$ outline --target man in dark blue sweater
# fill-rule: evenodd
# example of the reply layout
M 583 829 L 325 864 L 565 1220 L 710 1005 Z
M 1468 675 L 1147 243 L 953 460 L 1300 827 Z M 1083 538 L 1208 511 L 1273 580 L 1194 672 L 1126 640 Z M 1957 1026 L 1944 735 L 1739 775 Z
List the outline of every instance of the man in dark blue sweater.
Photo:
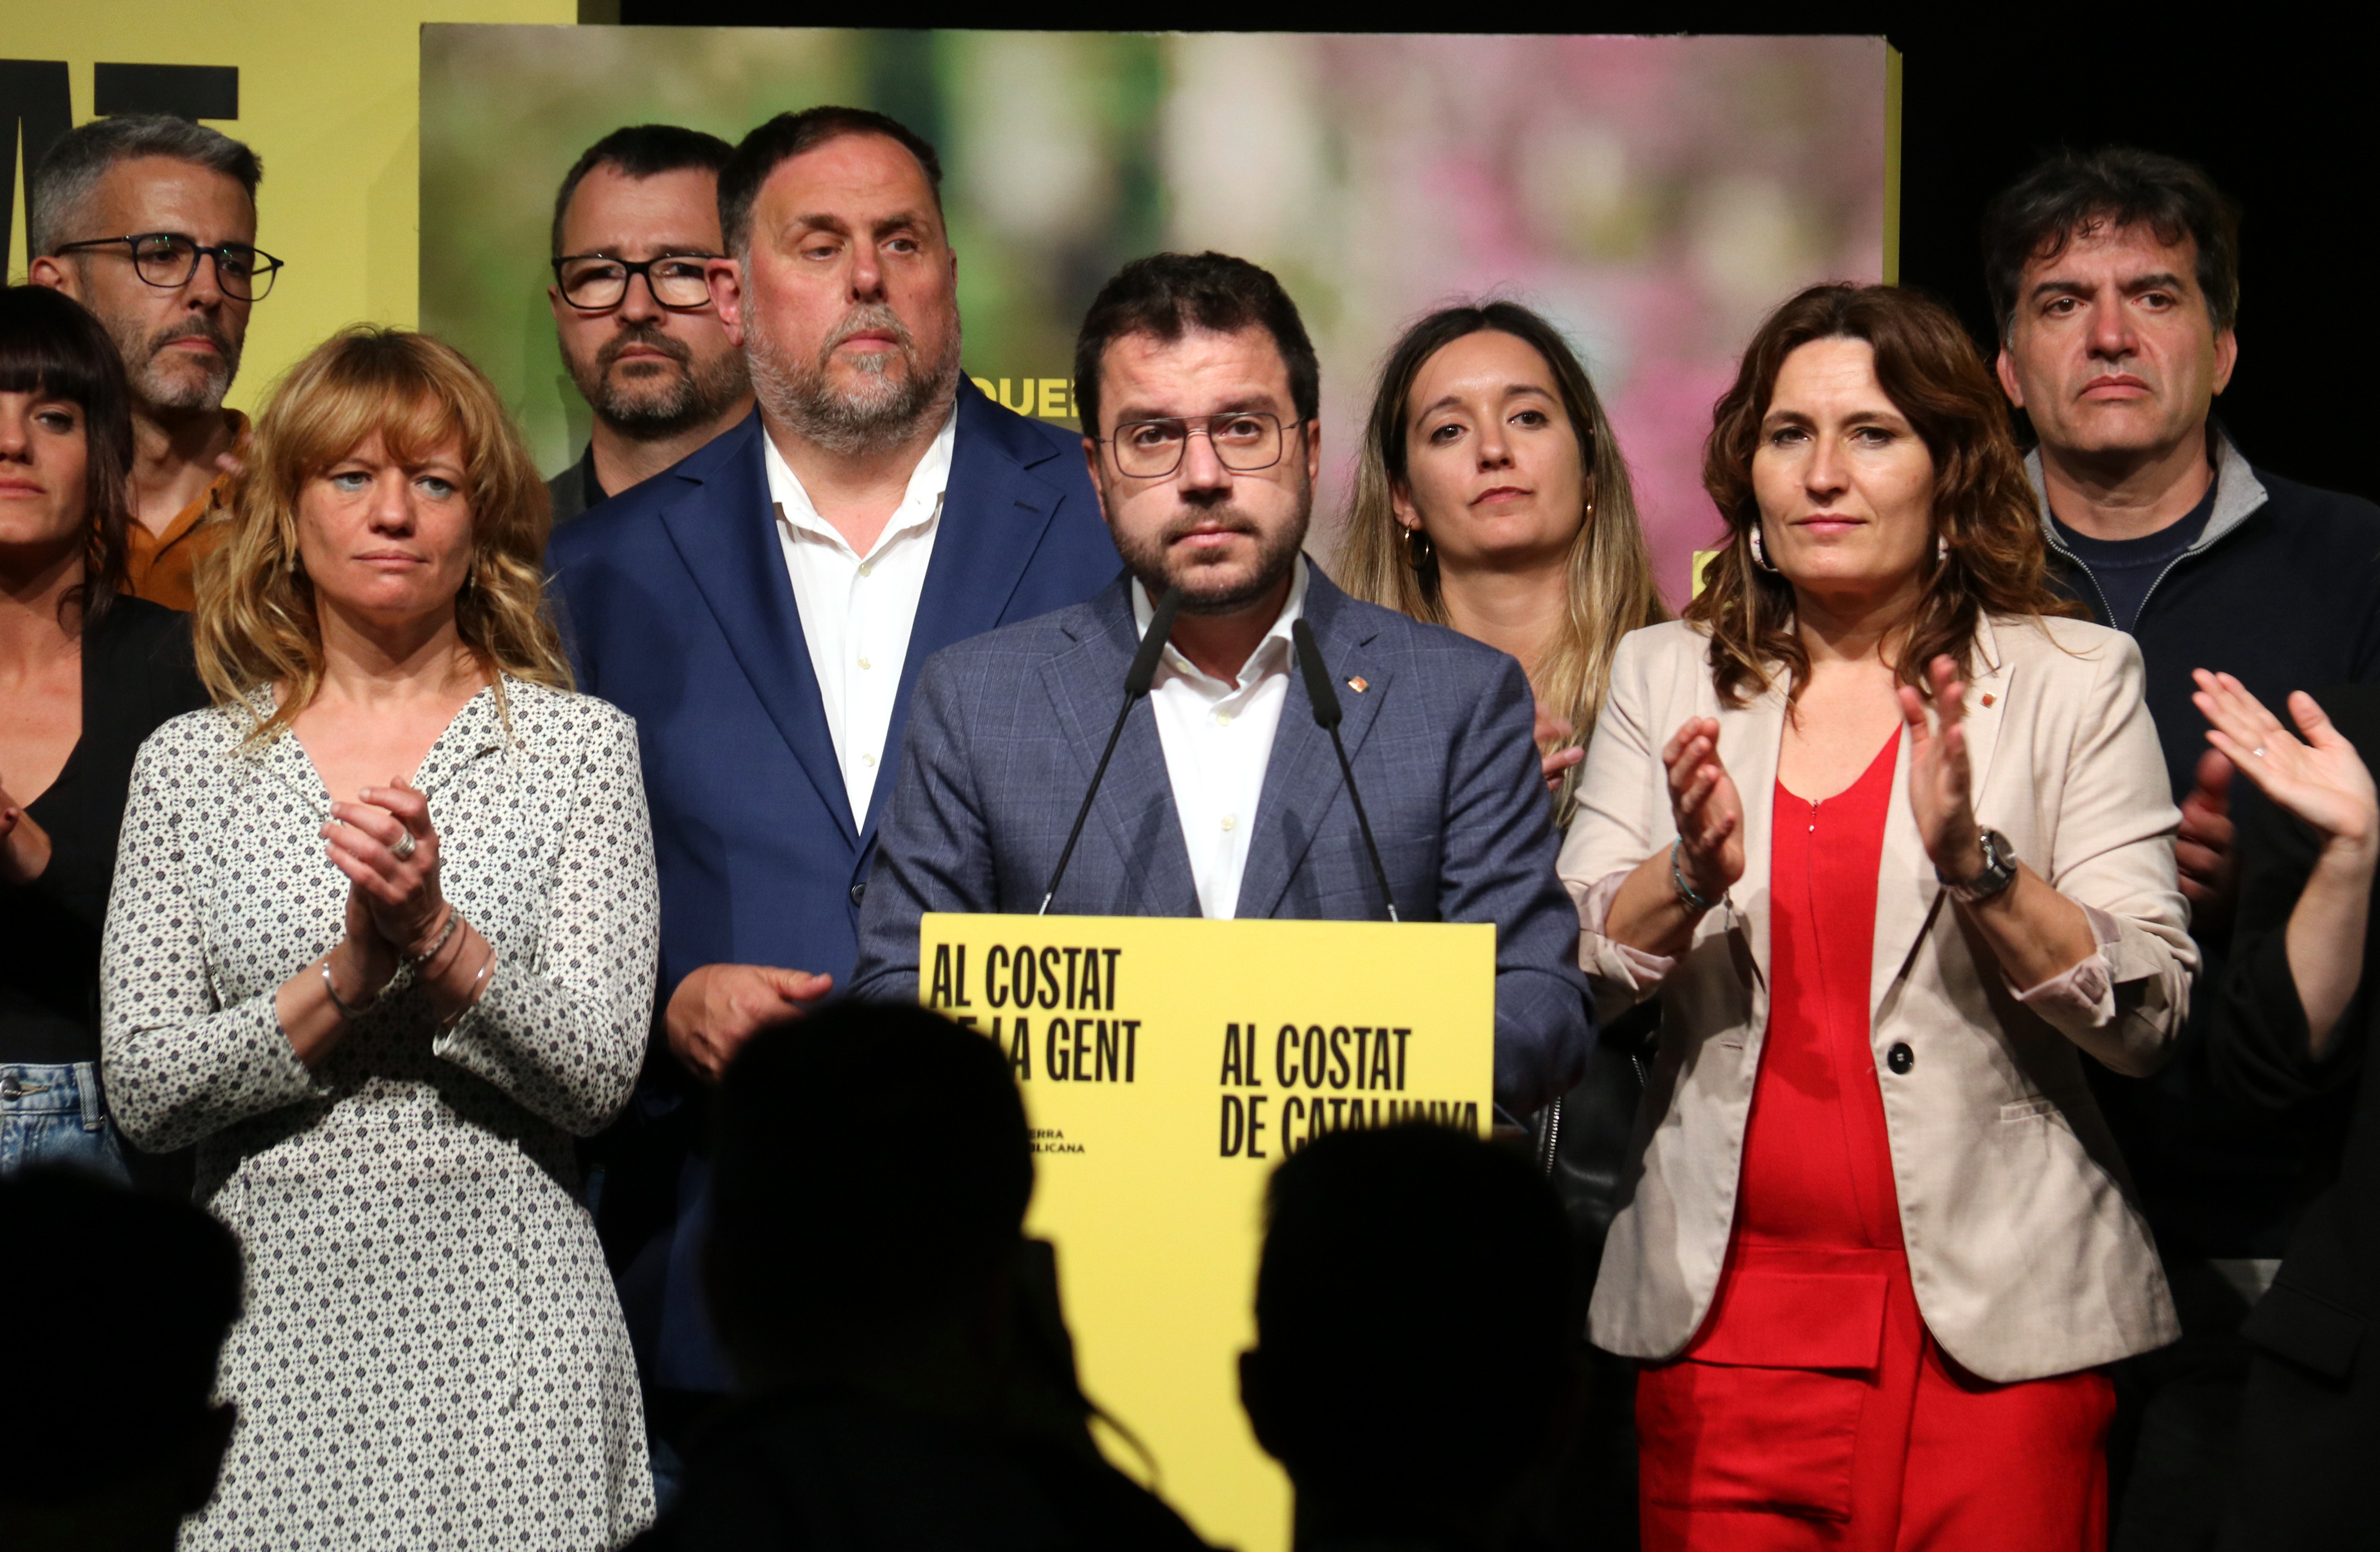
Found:
M 2194 668 L 2229 671 L 2271 707 L 2291 691 L 2380 680 L 2380 506 L 2296 484 L 2252 467 L 2210 416 L 2237 363 L 2237 212 L 2199 169 L 2163 155 L 2111 149 L 2049 158 L 1999 197 L 1985 218 L 1985 261 L 2000 331 L 1998 377 L 2039 440 L 2030 464 L 2059 582 L 2099 622 L 2133 634 L 2146 663 L 2146 692 L 2183 817 L 2177 852 L 2202 956 L 2201 987 L 2221 979 L 2236 892 L 2229 766 L 2209 748 L 2191 697 Z M 2311 1183 L 2329 1178 L 2322 1158 L 2339 1146 L 2339 1126 L 2254 1117 L 2214 1091 L 2203 1055 L 2206 999 L 2199 997 L 2175 1060 L 2152 1080 L 2093 1072 L 2094 1085 L 2131 1167 L 2183 1318 L 2182 1341 L 2124 1365 L 2111 1463 L 2116 1548 L 2210 1546 L 2230 1484 L 2233 1426 L 2249 1355 L 2240 1321 L 2270 1282 Z

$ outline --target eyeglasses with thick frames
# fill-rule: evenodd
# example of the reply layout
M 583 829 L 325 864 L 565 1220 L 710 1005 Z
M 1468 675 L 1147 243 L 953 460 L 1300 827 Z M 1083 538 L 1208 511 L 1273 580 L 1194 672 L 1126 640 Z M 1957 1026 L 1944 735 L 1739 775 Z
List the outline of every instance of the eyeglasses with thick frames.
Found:
M 674 310 L 691 310 L 709 305 L 710 297 L 705 269 L 707 261 L 722 255 L 693 253 L 665 255 L 648 261 L 633 262 L 601 254 L 567 256 L 552 261 L 559 290 L 572 306 L 589 311 L 603 311 L 622 305 L 633 276 L 643 275 L 656 305 Z
M 1279 464 L 1286 443 L 1281 418 L 1265 412 L 1227 412 L 1200 417 L 1154 418 L 1119 423 L 1112 437 L 1099 440 L 1110 445 L 1120 471 L 1130 479 L 1165 479 L 1178 471 L 1192 436 L 1206 435 L 1221 467 L 1235 473 L 1256 473 Z
M 201 258 L 214 260 L 218 285 L 226 296 L 244 302 L 261 299 L 269 293 L 283 261 L 247 244 L 205 245 L 182 233 L 161 232 L 80 241 L 59 246 L 58 254 L 127 245 L 138 277 L 152 286 L 176 290 L 194 280 Z

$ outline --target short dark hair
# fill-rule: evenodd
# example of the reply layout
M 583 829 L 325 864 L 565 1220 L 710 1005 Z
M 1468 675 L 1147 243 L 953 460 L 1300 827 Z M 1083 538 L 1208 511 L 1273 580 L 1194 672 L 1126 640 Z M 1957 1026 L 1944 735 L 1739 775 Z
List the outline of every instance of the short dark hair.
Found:
M 577 187 L 596 167 L 609 165 L 626 177 L 642 180 L 671 172 L 693 169 L 720 174 L 735 150 L 726 141 L 708 133 L 678 126 L 648 124 L 616 128 L 585 150 L 565 176 L 555 197 L 552 227 L 552 257 L 561 258 L 565 212 Z
M 53 256 L 62 245 L 89 238 L 133 234 L 76 232 L 74 224 L 106 173 L 121 162 L 144 157 L 160 157 L 196 164 L 238 181 L 253 205 L 261 178 L 261 161 L 249 146 L 209 127 L 167 115 L 125 115 L 98 119 L 70 130 L 54 143 L 27 178 L 29 257 Z
M 188 1202 L 138 1193 L 84 1173 L 51 1167 L 0 1180 L 0 1219 L 15 1242 L 42 1250 L 12 1264 L 0 1284 L 0 1329 L 34 1333 L 75 1358 L 75 1383 L 53 1388 L 39 1406 L 0 1408 L 0 1455 L 10 1467 L 0 1497 L 51 1504 L 75 1502 L 166 1461 L 210 1413 L 220 1349 L 242 1305 L 242 1256 L 232 1232 Z
M 834 140 L 855 135 L 878 135 L 893 140 L 912 154 L 925 173 L 940 215 L 942 170 L 934 145 L 893 118 L 873 111 L 843 106 L 825 105 L 778 115 L 750 131 L 735 148 L 721 175 L 720 206 L 723 237 L 728 253 L 740 256 L 748 245 L 752 210 L 759 190 L 771 173 L 783 163 Z
M 1263 1373 L 1264 1413 L 1252 1419 L 1303 1494 L 1317 1486 L 1342 1494 L 1423 1494 L 1459 1502 L 1495 1497 L 1527 1472 L 1559 1431 L 1575 1376 L 1568 1367 L 1581 1343 L 1575 1252 L 1560 1201 L 1525 1158 L 1446 1127 L 1406 1125 L 1328 1134 L 1293 1153 L 1272 1175 L 1256 1292 L 1257 1361 Z
M 914 1004 L 844 1002 L 753 1037 L 727 1069 L 715 1107 L 713 1215 L 705 1267 L 708 1298 L 725 1347 L 746 1377 L 784 1367 L 815 1369 L 912 1338 L 917 1330 L 988 1300 L 1017 1252 L 1033 1184 L 1033 1156 L 1022 1098 L 1000 1048 Z M 902 1124 L 886 1127 L 880 1099 L 900 1094 Z
M 1099 436 L 1099 377 L 1106 347 L 1117 338 L 1146 333 L 1164 342 L 1178 341 L 1190 327 L 1211 333 L 1232 333 L 1260 326 L 1270 333 L 1286 365 L 1293 406 L 1301 423 L 1318 417 L 1319 370 L 1316 353 L 1293 302 L 1270 272 L 1242 259 L 1208 250 L 1199 254 L 1159 253 L 1129 262 L 1100 289 L 1084 318 L 1075 354 L 1075 399 L 1085 436 Z
M 1990 202 L 1983 226 L 1985 271 L 2000 339 L 2010 338 L 2026 265 L 2055 259 L 2078 235 L 2144 224 L 2168 246 L 2191 237 L 2196 249 L 2196 279 L 2217 333 L 2235 326 L 2239 304 L 2239 210 L 2201 168 L 2174 157 L 2117 145 L 2082 154 L 2066 149 L 2042 161 Z
M 55 288 L 27 285 L 0 289 L 0 392 L 38 394 L 74 403 L 82 409 L 87 454 L 85 580 L 64 602 L 79 612 L 78 629 L 86 630 L 99 622 L 128 586 L 128 480 L 134 452 L 128 382 L 118 351 L 103 325 L 79 303 Z

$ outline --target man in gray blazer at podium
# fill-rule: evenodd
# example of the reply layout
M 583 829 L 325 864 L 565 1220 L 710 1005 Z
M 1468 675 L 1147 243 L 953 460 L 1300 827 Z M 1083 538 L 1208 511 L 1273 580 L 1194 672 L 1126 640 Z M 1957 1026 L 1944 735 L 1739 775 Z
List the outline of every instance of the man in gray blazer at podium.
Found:
M 1558 846 L 1539 779 L 1531 691 L 1514 660 L 1453 632 L 1348 598 L 1302 555 L 1319 468 L 1318 366 L 1294 306 L 1271 274 L 1245 260 L 1161 253 L 1126 266 L 1092 303 L 1076 346 L 1076 397 L 1091 478 L 1126 571 L 1091 600 L 943 649 L 921 668 L 895 790 L 861 914 L 855 996 L 914 1000 L 920 915 L 936 910 L 1098 915 L 1365 919 L 1478 921 L 1497 926 L 1496 1100 L 1516 1118 L 1574 1083 L 1595 1037 L 1589 996 L 1577 964 L 1578 919 L 1554 872 Z M 1166 647 L 1126 693 L 1145 634 L 1172 588 L 1181 594 Z M 1351 794 L 1325 726 L 1334 706 L 1355 786 Z M 1121 711 L 1111 761 L 1089 792 Z M 1079 842 L 1057 875 L 1087 793 Z M 1319 674 L 1296 656 L 1305 632 Z

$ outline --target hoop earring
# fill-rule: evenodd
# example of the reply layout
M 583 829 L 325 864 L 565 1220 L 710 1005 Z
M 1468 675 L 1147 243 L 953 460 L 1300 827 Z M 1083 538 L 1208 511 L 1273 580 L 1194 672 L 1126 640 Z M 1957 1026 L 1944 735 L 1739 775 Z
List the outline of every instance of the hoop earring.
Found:
M 1435 564 L 1434 544 L 1419 527 L 1404 527 L 1401 526 L 1404 545 L 1406 561 L 1411 569 L 1420 573 Z
M 1937 565 L 1947 564 L 1950 556 L 1951 549 L 1948 542 L 1947 537 L 1937 532 Z
M 1758 569 L 1778 575 L 1779 568 L 1768 562 L 1764 552 L 1761 526 L 1755 522 L 1748 530 L 1749 546 L 1754 563 Z

